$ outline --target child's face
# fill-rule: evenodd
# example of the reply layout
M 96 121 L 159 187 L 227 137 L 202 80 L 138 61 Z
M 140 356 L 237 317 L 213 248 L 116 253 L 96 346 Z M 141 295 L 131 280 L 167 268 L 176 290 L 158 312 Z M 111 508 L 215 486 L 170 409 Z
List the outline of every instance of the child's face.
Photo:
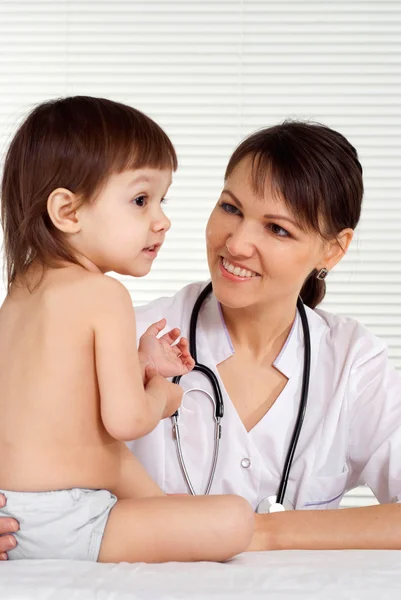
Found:
M 120 274 L 141 277 L 149 272 L 171 224 L 163 211 L 162 202 L 171 184 L 172 173 L 170 169 L 162 170 L 150 168 L 126 171 L 111 176 L 104 187 L 93 202 L 84 203 L 77 211 L 81 231 L 74 235 L 72 242 L 76 250 L 103 272 L 115 271 Z

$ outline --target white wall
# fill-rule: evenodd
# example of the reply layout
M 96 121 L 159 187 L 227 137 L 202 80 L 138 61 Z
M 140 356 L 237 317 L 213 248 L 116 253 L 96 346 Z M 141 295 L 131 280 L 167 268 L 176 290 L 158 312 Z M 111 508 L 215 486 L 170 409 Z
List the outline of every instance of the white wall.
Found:
M 4 149 L 17 123 L 35 103 L 49 98 L 71 94 L 102 95 L 134 105 L 156 119 L 170 135 L 179 153 L 180 167 L 167 209 L 174 226 L 152 273 L 145 280 L 126 281 L 136 305 L 163 294 L 171 294 L 186 283 L 207 277 L 203 233 L 206 219 L 219 194 L 224 168 L 231 152 L 245 134 L 292 116 L 320 121 L 343 132 L 358 149 L 365 173 L 366 194 L 361 225 L 349 255 L 329 277 L 326 308 L 356 317 L 388 341 L 392 362 L 401 370 L 401 211 L 399 197 L 401 178 L 401 7 L 400 1 L 332 0 L 214 0 L 144 0 L 140 1 L 54 0 L 39 1 L 0 0 L 0 148 Z

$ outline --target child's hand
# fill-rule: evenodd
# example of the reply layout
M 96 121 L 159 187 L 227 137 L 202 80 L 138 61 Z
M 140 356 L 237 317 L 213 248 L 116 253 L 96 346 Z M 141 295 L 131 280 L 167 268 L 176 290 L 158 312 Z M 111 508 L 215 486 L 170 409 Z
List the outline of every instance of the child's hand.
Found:
M 145 390 L 148 394 L 154 397 L 159 397 L 163 396 L 166 400 L 166 406 L 162 418 L 166 418 L 172 416 L 177 411 L 181 404 L 183 395 L 183 389 L 178 385 L 172 383 L 160 375 L 154 367 L 148 364 L 145 369 L 145 381 L 144 379 Z
M 180 335 L 180 330 L 176 327 L 158 339 L 157 335 L 164 329 L 167 320 L 163 319 L 158 322 L 150 326 L 141 337 L 139 344 L 138 351 L 141 363 L 154 365 L 154 366 L 162 377 L 172 377 L 178 375 L 184 375 L 191 371 L 195 363 L 189 352 L 188 343 L 185 338 L 181 338 L 177 344 L 174 344 Z

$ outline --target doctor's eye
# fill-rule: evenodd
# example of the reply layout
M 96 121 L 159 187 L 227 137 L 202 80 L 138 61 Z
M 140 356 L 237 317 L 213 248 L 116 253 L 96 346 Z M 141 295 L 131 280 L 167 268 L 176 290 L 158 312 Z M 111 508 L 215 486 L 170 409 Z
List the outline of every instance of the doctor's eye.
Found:
M 236 215 L 241 215 L 241 213 L 237 207 L 229 203 L 223 202 L 218 205 L 222 208 L 222 210 L 225 212 L 229 214 Z
M 145 195 L 139 195 L 141 196 L 137 196 L 134 200 L 133 198 L 132 203 L 139 207 L 144 207 L 147 203 L 147 196 Z
M 276 224 L 271 224 L 267 225 L 267 227 L 275 236 L 280 237 L 291 237 L 291 234 L 286 230 L 282 227 Z

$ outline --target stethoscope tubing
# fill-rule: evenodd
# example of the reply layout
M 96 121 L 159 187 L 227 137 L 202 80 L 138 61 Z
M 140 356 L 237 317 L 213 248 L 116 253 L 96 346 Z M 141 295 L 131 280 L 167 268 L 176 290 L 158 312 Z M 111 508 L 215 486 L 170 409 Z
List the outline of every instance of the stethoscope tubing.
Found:
M 297 417 L 283 469 L 282 475 L 278 489 L 276 503 L 283 504 L 284 499 L 288 483 L 289 476 L 293 460 L 302 428 L 306 411 L 309 389 L 311 362 L 311 349 L 310 332 L 306 312 L 302 300 L 298 297 L 297 304 L 297 308 L 300 315 L 303 330 L 304 340 L 304 358 L 303 375 L 301 393 L 301 398 Z
M 219 447 L 222 430 L 221 421 L 224 415 L 224 403 L 221 389 L 218 379 L 213 371 L 208 367 L 198 362 L 197 357 L 197 349 L 196 334 L 198 317 L 203 304 L 213 290 L 211 281 L 199 295 L 195 303 L 191 314 L 189 330 L 189 340 L 190 352 L 195 362 L 194 371 L 201 372 L 209 381 L 213 390 L 214 397 L 205 390 L 195 388 L 186 392 L 201 391 L 209 396 L 214 405 L 215 430 L 214 449 L 211 469 L 205 492 L 205 496 L 209 493 L 213 482 L 219 454 Z M 305 417 L 309 390 L 311 363 L 311 345 L 309 325 L 303 302 L 299 297 L 297 303 L 297 308 L 300 315 L 304 339 L 304 361 L 300 404 L 296 421 L 285 461 L 276 497 L 277 504 L 283 505 L 290 472 Z M 187 470 L 185 464 L 182 448 L 178 422 L 179 418 L 179 410 L 172 415 L 173 431 L 176 443 L 178 460 L 188 489 L 192 495 L 196 495 Z M 181 376 L 175 376 L 172 381 L 176 384 L 180 384 Z

